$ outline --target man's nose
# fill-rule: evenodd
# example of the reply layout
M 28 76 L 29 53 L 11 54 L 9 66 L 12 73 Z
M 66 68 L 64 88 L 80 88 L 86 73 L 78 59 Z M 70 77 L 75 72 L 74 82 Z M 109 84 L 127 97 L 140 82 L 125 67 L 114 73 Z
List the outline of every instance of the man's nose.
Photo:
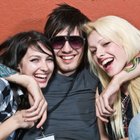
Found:
M 62 49 L 60 50 L 63 52 L 69 53 L 72 52 L 73 49 L 70 45 L 68 41 L 66 41 Z

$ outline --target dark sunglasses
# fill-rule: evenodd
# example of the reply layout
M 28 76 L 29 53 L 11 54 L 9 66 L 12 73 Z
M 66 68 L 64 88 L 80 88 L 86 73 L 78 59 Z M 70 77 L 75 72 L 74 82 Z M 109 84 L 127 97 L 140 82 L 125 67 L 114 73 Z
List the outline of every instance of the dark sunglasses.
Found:
M 68 42 L 73 49 L 79 49 L 84 46 L 85 42 L 85 39 L 83 37 L 77 36 L 57 36 L 52 38 L 51 37 L 50 41 L 52 45 L 53 49 L 62 49 L 65 44 L 66 41 L 68 41 Z

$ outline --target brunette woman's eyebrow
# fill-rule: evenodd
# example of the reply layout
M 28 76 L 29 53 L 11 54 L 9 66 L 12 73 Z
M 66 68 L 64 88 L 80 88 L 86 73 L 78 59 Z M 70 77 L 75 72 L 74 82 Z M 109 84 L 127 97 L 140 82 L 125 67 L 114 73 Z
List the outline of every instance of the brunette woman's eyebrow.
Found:
M 40 55 L 34 54 L 36 55 L 32 54 L 34 55 L 29 56 L 29 58 L 34 57 L 42 57 Z M 51 55 L 53 54 L 43 53 L 47 55 L 47 57 L 53 57 L 53 55 Z
M 34 57 L 38 58 L 41 56 L 37 55 L 32 55 L 28 57 L 30 58 Z

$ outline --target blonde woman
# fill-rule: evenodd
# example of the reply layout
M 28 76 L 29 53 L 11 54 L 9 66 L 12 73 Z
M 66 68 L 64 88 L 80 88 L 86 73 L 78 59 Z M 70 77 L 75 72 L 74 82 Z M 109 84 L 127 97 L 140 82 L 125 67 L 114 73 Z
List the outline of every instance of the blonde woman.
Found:
M 139 74 L 139 69 L 135 70 L 140 60 L 139 54 L 140 50 L 140 34 L 139 30 L 134 27 L 134 26 L 124 19 L 116 16 L 107 16 L 98 19 L 94 22 L 87 23 L 84 27 L 84 29 L 88 35 L 88 41 L 89 47 L 88 56 L 91 68 L 98 76 L 103 86 L 104 90 L 102 94 L 97 97 L 96 102 L 97 112 L 97 116 L 102 120 L 108 122 L 106 128 L 108 135 L 111 140 L 126 139 L 128 138 L 128 126 L 131 120 L 134 116 L 140 112 L 140 76 L 127 82 L 123 82 L 129 77 L 126 76 L 132 74 L 134 70 Z M 120 77 L 121 75 L 126 75 L 122 80 Z M 118 80 L 118 85 L 114 84 L 112 87 L 113 83 L 117 83 Z M 110 92 L 115 91 L 117 92 Z M 101 136 L 102 139 L 102 133 Z

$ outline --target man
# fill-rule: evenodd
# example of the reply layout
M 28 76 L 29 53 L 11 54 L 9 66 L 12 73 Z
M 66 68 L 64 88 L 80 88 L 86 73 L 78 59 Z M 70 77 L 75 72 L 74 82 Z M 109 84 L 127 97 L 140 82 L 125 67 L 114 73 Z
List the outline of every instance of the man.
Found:
M 81 30 L 81 26 L 85 23 L 89 21 L 89 19 L 77 9 L 73 7 L 66 4 L 62 4 L 52 11 L 52 12 L 49 16 L 46 24 L 44 34 L 45 32 L 46 37 L 50 39 L 53 48 L 55 53 L 57 64 L 57 72 L 56 74 L 50 83 L 44 90 L 44 95 L 48 103 L 48 117 L 45 124 L 42 126 L 43 130 L 39 129 L 33 128 L 29 130 L 22 136 L 18 139 L 23 139 L 27 140 L 35 139 L 43 134 L 47 135 L 52 136 L 57 140 L 75 139 L 76 140 L 92 140 L 95 136 L 97 140 L 98 140 L 99 136 L 98 129 L 96 121 L 95 105 L 95 97 L 96 87 L 98 86 L 99 82 L 98 78 L 94 75 L 90 74 L 88 69 L 86 68 L 87 62 L 86 54 L 87 49 L 86 38 L 85 33 Z
M 97 140 L 98 140 L 99 136 L 98 129 L 96 121 L 95 105 L 95 96 L 96 88 L 100 82 L 95 75 L 89 73 L 89 71 L 86 67 L 87 63 L 86 56 L 87 46 L 86 41 L 86 37 L 84 33 L 81 29 L 81 26 L 85 23 L 89 21 L 89 19 L 77 9 L 73 7 L 66 4 L 62 4 L 55 8 L 49 16 L 47 22 L 45 26 L 44 32 L 47 38 L 49 38 L 51 42 L 55 53 L 57 65 L 57 72 L 48 86 L 44 90 L 44 95 L 48 103 L 48 117 L 45 124 L 43 126 L 43 133 L 50 136 L 50 135 L 54 136 L 56 140 L 65 140 L 69 139 L 78 140 L 93 140 L 95 136 Z M 34 139 L 41 135 L 41 130 L 29 129 L 23 137 L 24 140 L 30 139 Z

